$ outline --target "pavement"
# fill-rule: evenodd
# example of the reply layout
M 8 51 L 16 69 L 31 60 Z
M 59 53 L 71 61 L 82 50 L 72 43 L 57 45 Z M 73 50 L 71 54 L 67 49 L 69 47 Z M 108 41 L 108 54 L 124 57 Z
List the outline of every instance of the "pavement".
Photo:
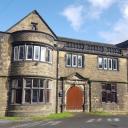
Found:
M 79 113 L 81 114 L 76 114 L 74 117 L 65 119 L 57 120 L 41 121 L 19 121 L 17 122 L 4 120 L 0 120 L 0 128 L 128 128 L 128 116 L 99 116 L 87 115 L 84 113 Z

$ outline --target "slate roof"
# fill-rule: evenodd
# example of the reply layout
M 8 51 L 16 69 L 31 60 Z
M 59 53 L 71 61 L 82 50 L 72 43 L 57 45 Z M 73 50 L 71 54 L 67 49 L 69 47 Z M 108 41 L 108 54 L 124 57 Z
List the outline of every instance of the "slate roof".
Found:
M 125 49 L 126 48 L 128 48 L 128 40 L 125 41 L 121 43 L 115 45 L 117 46 L 117 47 Z
M 57 37 L 58 41 L 67 42 L 78 43 L 85 44 L 94 45 L 107 47 L 118 48 L 116 45 L 104 43 L 97 42 L 85 40 L 73 39 L 74 38 L 60 37 L 59 36 Z

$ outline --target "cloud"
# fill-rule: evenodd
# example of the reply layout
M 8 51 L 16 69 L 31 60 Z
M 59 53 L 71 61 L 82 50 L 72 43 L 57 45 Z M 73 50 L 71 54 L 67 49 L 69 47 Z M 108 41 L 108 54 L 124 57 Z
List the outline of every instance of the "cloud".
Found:
M 128 3 L 126 4 L 124 4 L 121 8 L 122 15 L 124 18 L 128 18 Z
M 65 17 L 66 17 L 67 20 L 75 31 L 79 31 L 82 28 L 86 21 L 88 21 L 94 19 L 99 19 L 102 13 L 114 4 L 116 0 L 86 0 L 88 1 L 84 0 L 80 0 L 79 3 L 70 5 L 64 8 L 64 9 L 61 14 L 62 15 Z
M 121 15 L 118 21 L 113 25 L 112 24 L 108 31 L 105 31 L 99 32 L 99 34 L 103 40 L 104 39 L 106 42 L 110 43 L 109 42 L 114 44 L 122 42 L 128 39 L 128 34 L 127 36 L 128 30 L 128 1 L 127 3 L 125 2 L 121 3 L 118 3 L 120 8 L 119 7 L 121 14 Z
M 116 0 L 88 0 L 88 1 L 92 6 L 97 8 L 106 9 L 110 7 L 115 1 Z
M 88 1 L 90 5 L 90 9 L 89 13 L 90 11 L 90 16 L 93 18 L 100 18 L 101 14 L 106 10 L 111 7 L 115 2 L 116 4 L 116 0 L 88 0 Z
M 113 4 L 115 8 L 118 9 L 117 15 L 119 16 L 117 21 L 116 21 L 112 24 L 109 24 L 108 29 L 107 31 L 102 30 L 102 31 L 98 32 L 100 31 L 95 32 L 99 37 L 100 38 L 105 42 L 112 43 L 114 44 L 122 42 L 128 39 L 127 32 L 128 34 L 128 1 L 124 0 L 87 0 L 88 1 L 82 0 L 85 1 L 85 2 L 77 4 L 78 5 L 73 4 L 67 7 L 63 10 L 62 15 L 66 17 L 66 18 L 70 23 L 70 24 L 74 30 L 78 31 L 79 30 L 85 28 L 84 26 L 86 22 L 89 23 L 94 23 L 94 21 L 99 20 L 100 23 L 101 18 L 102 14 L 109 9 L 111 9 L 113 6 Z M 110 23 L 108 18 L 108 20 L 106 20 L 107 24 L 108 22 Z
M 71 5 L 67 7 L 63 10 L 62 15 L 66 17 L 66 18 L 70 23 L 74 30 L 78 31 L 78 29 L 79 31 L 84 22 L 84 16 L 83 18 L 84 13 L 83 15 L 84 11 L 84 7 L 82 5 L 76 6 L 78 5 Z

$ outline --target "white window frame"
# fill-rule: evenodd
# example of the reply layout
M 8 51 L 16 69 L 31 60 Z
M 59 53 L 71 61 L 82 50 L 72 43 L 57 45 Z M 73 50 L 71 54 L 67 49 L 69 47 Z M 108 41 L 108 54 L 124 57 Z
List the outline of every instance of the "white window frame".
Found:
M 113 65 L 112 61 L 113 62 L 111 58 L 108 58 L 108 70 L 112 70 L 112 63 Z M 110 65 L 111 63 L 111 67 Z M 109 64 L 109 62 L 110 62 L 110 63 Z
M 23 60 L 25 56 L 25 52 L 24 54 L 25 49 L 24 45 L 20 45 L 19 47 L 18 58 L 19 60 Z M 23 59 L 20 59 L 20 50 L 21 46 L 23 49 Z
M 72 63 L 72 67 L 77 67 L 77 55 L 72 55 Z M 75 61 L 76 65 L 73 64 L 74 62 L 74 58 L 76 58 L 76 63 Z
M 82 55 L 78 55 L 77 62 L 78 67 L 82 68 L 83 66 L 83 56 Z M 80 66 L 79 63 L 79 58 L 80 60 Z
M 41 47 L 41 52 L 40 59 L 42 62 L 46 62 L 46 47 Z M 42 53 L 43 53 L 43 54 L 42 55 Z
M 52 63 L 52 50 L 49 48 L 47 48 L 47 55 L 49 51 L 49 54 L 48 59 L 49 57 L 48 63 Z
M 14 61 L 20 60 L 19 59 L 19 48 L 20 47 L 16 46 L 14 48 Z M 17 52 L 17 53 L 16 54 L 16 52 Z
M 72 65 L 72 54 L 68 53 L 70 54 L 66 54 L 66 66 L 71 67 Z M 70 65 L 68 65 L 68 57 L 70 57 Z
M 103 63 L 103 57 L 98 57 L 98 67 L 99 69 L 103 69 L 104 66 L 104 63 Z M 100 65 L 102 65 L 102 68 L 100 68 Z M 100 61 L 102 61 L 100 62 Z M 101 60 L 100 60 L 101 59 Z
M 40 59 L 40 46 L 34 46 L 34 60 L 39 61 Z M 36 58 L 36 54 L 38 54 L 38 58 Z M 36 53 L 36 50 L 38 50 L 38 53 Z
M 108 68 L 108 58 L 104 57 L 103 60 L 103 65 L 104 65 L 103 67 L 106 71 Z M 106 68 L 105 66 L 106 64 Z
M 26 45 L 26 60 L 31 60 L 33 59 L 33 45 Z M 32 48 L 32 58 L 30 59 L 28 57 L 28 47 L 31 46 Z
M 112 67 L 113 67 L 113 71 L 114 70 L 118 70 L 118 60 L 117 59 L 113 59 L 113 63 Z M 114 65 L 114 60 L 116 62 L 116 66 L 115 64 L 116 68 L 114 68 L 114 66 L 113 66 Z

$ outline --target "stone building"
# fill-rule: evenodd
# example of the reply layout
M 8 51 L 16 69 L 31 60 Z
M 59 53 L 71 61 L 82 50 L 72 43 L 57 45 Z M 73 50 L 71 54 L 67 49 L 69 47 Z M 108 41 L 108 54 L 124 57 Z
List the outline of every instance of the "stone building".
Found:
M 43 115 L 51 113 L 61 112 L 68 111 L 87 111 L 85 112 L 94 111 L 101 111 L 124 112 L 128 112 L 128 66 L 127 53 L 128 43 L 127 41 L 116 45 L 80 40 L 66 38 L 57 36 L 51 29 L 48 25 L 38 13 L 37 11 L 33 11 L 5 32 L 0 32 L 0 101 L 0 116 L 6 116 L 4 115 L 15 116 L 20 116 L 40 114 Z

